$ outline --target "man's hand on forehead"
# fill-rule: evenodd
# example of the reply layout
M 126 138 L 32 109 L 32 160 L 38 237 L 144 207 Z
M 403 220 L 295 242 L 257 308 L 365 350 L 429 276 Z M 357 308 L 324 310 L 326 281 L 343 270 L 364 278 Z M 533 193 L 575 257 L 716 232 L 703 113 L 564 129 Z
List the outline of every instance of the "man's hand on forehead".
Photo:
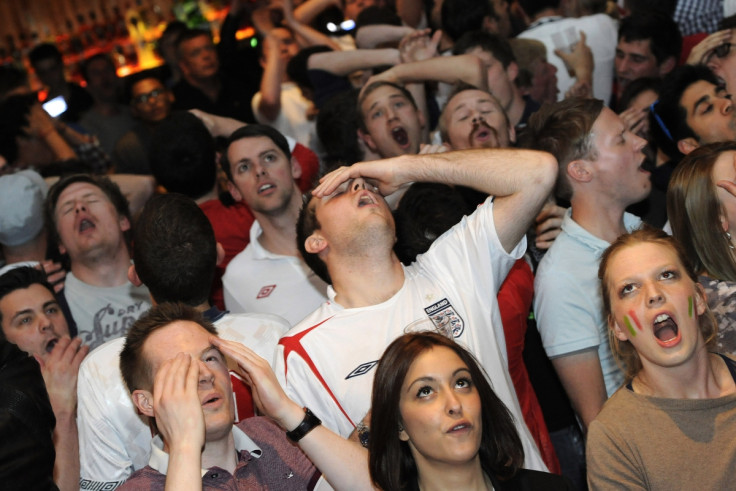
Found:
M 180 445 L 190 445 L 194 448 L 201 449 L 205 440 L 205 426 L 204 417 L 198 391 L 199 381 L 199 362 L 188 354 L 179 353 L 175 358 L 165 361 L 158 370 L 154 379 L 153 398 L 153 409 L 156 420 L 156 425 L 170 448 Z
M 390 195 L 403 185 L 411 180 L 404 176 L 399 162 L 404 156 L 374 161 L 357 163 L 347 167 L 341 167 L 327 174 L 320 179 L 320 183 L 312 192 L 314 197 L 321 198 L 331 195 L 344 183 L 359 178 L 364 179 L 369 185 L 374 187 L 371 191 L 378 192 L 384 196 Z

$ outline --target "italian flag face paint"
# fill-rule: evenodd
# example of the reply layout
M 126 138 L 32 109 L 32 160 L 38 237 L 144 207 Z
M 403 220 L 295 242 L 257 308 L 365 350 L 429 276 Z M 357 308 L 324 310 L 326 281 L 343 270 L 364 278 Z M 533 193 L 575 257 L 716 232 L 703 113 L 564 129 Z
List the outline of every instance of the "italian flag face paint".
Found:
M 631 318 L 638 329 L 639 331 L 643 330 L 642 326 L 638 320 L 637 316 L 633 310 L 630 310 L 628 313 L 630 318 Z
M 636 336 L 636 332 L 632 325 L 631 321 L 628 316 L 624 315 L 624 323 L 633 338 L 634 337 Z

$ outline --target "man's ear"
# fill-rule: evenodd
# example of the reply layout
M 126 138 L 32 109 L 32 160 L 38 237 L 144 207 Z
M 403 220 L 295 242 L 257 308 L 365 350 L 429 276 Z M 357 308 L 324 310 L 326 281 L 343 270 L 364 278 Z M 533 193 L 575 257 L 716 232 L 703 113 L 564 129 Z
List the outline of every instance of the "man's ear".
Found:
M 134 264 L 130 264 L 127 275 L 130 282 L 137 287 L 139 287 L 143 284 L 138 275 Z
M 420 128 L 424 129 L 426 125 L 426 119 L 423 112 L 421 110 L 417 109 L 417 116 L 420 126 Z
M 305 241 L 305 249 L 307 253 L 314 254 L 318 254 L 327 248 L 328 244 L 326 239 L 317 231 L 314 231 Z
M 302 169 L 301 165 L 298 161 L 293 155 L 291 158 L 291 170 L 292 176 L 294 179 L 298 179 L 301 177 L 302 173 Z
M 506 69 L 506 72 L 508 77 L 511 82 L 514 82 L 517 77 L 519 72 L 519 68 L 517 63 L 513 61 L 512 62 L 511 61 Z
M 182 74 L 187 75 L 187 76 L 191 73 L 187 64 L 184 60 L 180 60 L 179 62 L 178 60 L 178 66 Z
M 357 131 L 358 138 L 363 141 L 368 148 L 373 152 L 377 152 L 377 148 L 373 139 L 368 133 L 364 132 L 359 128 Z
M 66 249 L 61 242 L 59 242 L 58 247 L 59 252 L 61 255 L 65 255 L 67 254 L 67 250 Z
M 687 137 L 689 138 L 682 139 L 677 142 L 677 148 L 682 154 L 687 155 L 700 146 L 696 139 L 691 137 Z
M 154 418 L 153 401 L 153 397 L 152 393 L 146 390 L 138 389 L 132 392 L 132 399 L 134 404 L 142 414 L 151 418 Z
M 225 258 L 226 253 L 225 252 L 224 248 L 220 242 L 216 242 L 216 253 L 217 251 L 216 265 L 220 265 Z
M 662 78 L 669 73 L 675 68 L 677 60 L 671 56 L 661 63 L 658 68 L 659 72 L 659 77 Z
M 509 128 L 508 132 L 509 138 L 509 142 L 514 143 L 516 143 L 516 136 L 515 127 L 509 122 L 508 124 Z
M 130 230 L 131 226 L 130 221 L 127 217 L 121 215 L 119 219 L 120 229 L 123 232 Z
M 243 200 L 242 194 L 239 191 L 232 181 L 228 180 L 227 183 L 228 190 L 232 197 L 236 202 L 239 202 Z
M 590 182 L 593 177 L 590 167 L 589 163 L 582 159 L 570 161 L 566 167 L 566 171 L 569 178 L 575 181 L 580 182 Z

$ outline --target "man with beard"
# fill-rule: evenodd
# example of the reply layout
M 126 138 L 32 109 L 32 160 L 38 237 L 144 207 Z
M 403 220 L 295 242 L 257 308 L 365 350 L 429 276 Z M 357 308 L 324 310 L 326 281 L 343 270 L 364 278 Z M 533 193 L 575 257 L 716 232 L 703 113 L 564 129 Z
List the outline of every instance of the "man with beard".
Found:
M 505 112 L 496 98 L 488 92 L 466 85 L 458 88 L 448 99 L 439 119 L 439 127 L 442 140 L 456 150 L 471 148 L 499 148 L 507 147 L 515 142 L 516 137 L 514 128 L 509 124 L 509 120 Z
M 507 41 L 497 36 L 481 31 L 466 33 L 453 47 L 453 54 L 473 54 L 482 60 L 487 72 L 488 91 L 498 100 L 512 125 L 518 130 L 525 127 L 528 119 L 540 106 L 539 102 L 532 100 L 530 96 L 523 96 L 515 81 L 519 73 L 519 68 L 510 45 Z
M 290 151 L 288 143 L 283 135 L 271 127 L 262 125 L 250 125 L 237 130 L 229 137 L 226 151 L 221 158 L 221 165 L 228 178 L 228 187 L 235 201 L 245 201 L 255 217 L 250 233 L 250 241 L 247 247 L 229 263 L 223 277 L 224 298 L 227 309 L 234 313 L 269 313 L 281 316 L 293 325 L 320 305 L 326 298 L 326 285 L 301 259 L 297 250 L 295 226 L 302 202 L 301 194 L 296 181 L 302 173 L 302 168 Z

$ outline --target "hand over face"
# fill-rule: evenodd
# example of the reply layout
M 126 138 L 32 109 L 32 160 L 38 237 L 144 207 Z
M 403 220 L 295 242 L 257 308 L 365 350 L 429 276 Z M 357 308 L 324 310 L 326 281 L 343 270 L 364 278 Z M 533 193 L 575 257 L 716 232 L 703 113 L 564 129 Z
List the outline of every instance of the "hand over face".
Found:
M 51 404 L 55 414 L 72 414 L 76 411 L 77 393 L 77 379 L 80 364 L 89 351 L 89 346 L 81 344 L 81 338 L 70 339 L 67 335 L 60 338 L 44 362 L 38 355 L 34 358 L 39 362 Z

